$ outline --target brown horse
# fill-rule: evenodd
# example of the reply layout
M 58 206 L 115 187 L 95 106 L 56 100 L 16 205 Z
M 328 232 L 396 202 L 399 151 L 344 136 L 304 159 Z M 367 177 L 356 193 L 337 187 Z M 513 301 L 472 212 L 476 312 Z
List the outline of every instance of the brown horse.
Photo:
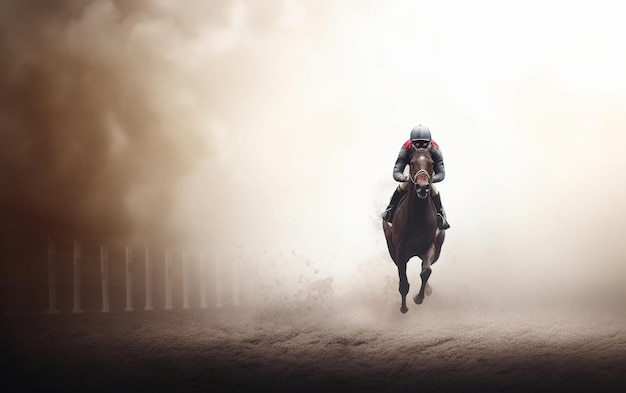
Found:
M 415 304 L 421 304 L 429 287 L 427 283 L 432 271 L 431 266 L 438 260 L 445 237 L 445 230 L 438 230 L 436 212 L 430 197 L 430 187 L 433 174 L 433 160 L 430 153 L 427 149 L 417 149 L 410 160 L 410 176 L 414 192 L 409 191 L 405 197 L 399 202 L 395 212 L 392 226 L 383 218 L 382 224 L 389 252 L 398 269 L 399 279 L 399 290 L 402 299 L 401 312 L 405 314 L 408 310 L 406 303 L 406 297 L 409 291 L 409 283 L 407 277 L 407 263 L 412 257 L 417 256 L 422 260 L 422 267 L 420 275 L 422 283 L 419 292 L 414 298 Z

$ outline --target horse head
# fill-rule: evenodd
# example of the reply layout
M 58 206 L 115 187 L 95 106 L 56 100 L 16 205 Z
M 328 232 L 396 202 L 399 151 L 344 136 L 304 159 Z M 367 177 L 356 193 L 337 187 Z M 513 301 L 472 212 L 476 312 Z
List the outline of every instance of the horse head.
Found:
M 423 199 L 427 198 L 430 194 L 430 185 L 434 170 L 434 162 L 428 149 L 417 149 L 410 160 L 409 167 L 409 174 L 414 187 L 414 189 L 418 198 Z

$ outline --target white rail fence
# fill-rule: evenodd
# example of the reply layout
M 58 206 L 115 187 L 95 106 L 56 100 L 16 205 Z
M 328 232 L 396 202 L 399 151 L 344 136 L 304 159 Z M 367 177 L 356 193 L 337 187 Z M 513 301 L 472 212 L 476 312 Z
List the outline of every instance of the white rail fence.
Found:
M 92 242 L 48 238 L 34 243 L 13 243 L 5 239 L 0 246 L 5 256 L 1 266 L 0 279 L 0 313 L 7 315 L 42 313 L 50 314 L 95 312 L 108 313 L 113 311 L 128 312 L 182 309 L 199 309 L 253 305 L 248 300 L 254 297 L 240 294 L 242 261 L 233 253 L 212 254 L 175 249 L 140 246 L 105 245 Z

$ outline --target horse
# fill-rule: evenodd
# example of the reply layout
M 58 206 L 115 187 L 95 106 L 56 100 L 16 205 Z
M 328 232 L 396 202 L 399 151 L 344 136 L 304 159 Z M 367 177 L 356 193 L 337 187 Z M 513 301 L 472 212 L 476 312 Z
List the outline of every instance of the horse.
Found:
M 414 297 L 415 304 L 422 304 L 425 294 L 430 294 L 430 288 L 428 280 L 432 272 L 431 266 L 438 260 L 445 237 L 445 230 L 438 230 L 436 211 L 430 196 L 431 189 L 430 187 L 434 169 L 434 162 L 428 149 L 417 149 L 409 163 L 409 173 L 414 192 L 409 191 L 398 204 L 394 216 L 393 225 L 389 224 L 386 219 L 382 219 L 382 226 L 390 255 L 397 267 L 399 278 L 399 291 L 401 295 L 401 313 L 407 313 L 406 297 L 409 291 L 409 284 L 406 272 L 408 261 L 415 256 L 419 257 L 422 261 L 420 290 Z

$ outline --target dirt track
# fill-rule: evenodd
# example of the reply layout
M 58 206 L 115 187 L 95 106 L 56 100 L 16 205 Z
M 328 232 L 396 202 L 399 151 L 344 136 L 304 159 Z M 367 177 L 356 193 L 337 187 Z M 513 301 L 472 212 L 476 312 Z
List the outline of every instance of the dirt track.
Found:
M 411 391 L 623 391 L 626 387 L 626 313 L 560 313 L 548 312 L 504 313 L 425 309 L 400 317 L 398 312 L 379 316 L 367 311 L 318 314 L 306 309 L 293 308 L 243 312 L 225 309 L 209 311 L 95 314 L 17 317 L 2 320 L 4 365 L 2 383 L 37 388 L 52 387 L 66 391 L 299 391 L 370 391 L 374 392 Z

